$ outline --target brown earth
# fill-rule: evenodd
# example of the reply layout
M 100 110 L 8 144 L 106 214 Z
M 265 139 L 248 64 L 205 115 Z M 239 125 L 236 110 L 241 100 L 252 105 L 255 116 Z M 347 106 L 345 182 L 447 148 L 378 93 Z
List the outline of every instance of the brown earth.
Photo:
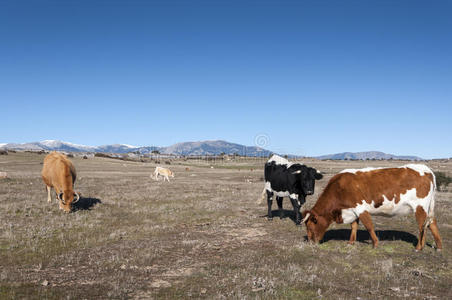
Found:
M 426 248 L 420 253 L 413 252 L 418 233 L 414 215 L 389 219 L 382 217 L 373 218 L 381 245 L 373 250 L 368 233 L 361 226 L 355 246 L 346 245 L 350 231 L 349 225 L 334 225 L 327 231 L 323 244 L 315 245 L 305 242 L 306 228 L 295 226 L 289 201 L 285 198 L 286 218 L 269 221 L 265 218 L 266 204 L 255 204 L 263 188 L 263 161 L 246 160 L 225 162 L 211 166 L 205 163 L 176 161 L 169 166 L 176 174 L 170 183 L 148 178 L 156 164 L 99 158 L 72 158 L 78 174 L 75 189 L 83 194 L 75 212 L 66 214 L 59 210 L 56 201 L 47 204 L 45 187 L 40 176 L 44 156 L 31 153 L 13 153 L 0 157 L 0 171 L 8 173 L 8 177 L 0 180 L 0 298 L 31 299 L 110 299 L 185 298 L 228 299 L 233 298 L 276 299 L 380 299 L 399 298 L 422 299 L 448 299 L 452 293 L 452 192 L 437 192 L 435 208 L 444 249 L 441 253 L 433 250 L 433 237 L 428 233 Z M 304 160 L 306 164 L 317 168 L 326 175 L 316 186 L 316 193 L 308 198 L 305 208 L 312 207 L 328 180 L 341 169 L 371 166 L 398 166 L 407 163 L 398 161 L 328 161 Z M 452 176 L 452 161 L 434 161 L 426 163 L 433 169 Z

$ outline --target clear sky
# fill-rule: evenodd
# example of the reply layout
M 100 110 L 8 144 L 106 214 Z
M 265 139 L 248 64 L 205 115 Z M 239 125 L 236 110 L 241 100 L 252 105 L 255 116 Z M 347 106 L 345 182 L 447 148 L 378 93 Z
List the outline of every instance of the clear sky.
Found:
M 278 152 L 307 155 L 377 150 L 395 154 L 417 155 L 425 158 L 452 157 L 452 1 L 300 1 L 34 1 L 0 0 L 0 142 L 26 142 L 54 139 L 89 145 L 118 143 L 166 146 L 177 142 L 220 139 L 253 146 L 256 136 L 264 135 L 265 148 Z

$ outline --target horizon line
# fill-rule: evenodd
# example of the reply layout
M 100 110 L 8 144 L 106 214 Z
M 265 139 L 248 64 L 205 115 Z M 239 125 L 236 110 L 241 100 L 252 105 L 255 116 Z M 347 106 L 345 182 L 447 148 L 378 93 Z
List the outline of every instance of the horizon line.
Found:
M 222 139 L 218 139 L 214 140 L 211 139 L 195 141 L 190 141 L 178 142 L 168 146 L 144 145 L 137 146 L 123 143 L 104 144 L 95 146 L 83 144 L 78 144 L 66 141 L 53 139 L 43 139 L 45 140 L 38 141 L 18 143 L 14 142 L 0 143 L 0 147 L 3 147 L 9 144 L 16 144 L 20 145 L 36 143 L 49 142 L 58 142 L 65 143 L 76 146 L 92 147 L 93 148 L 104 146 L 119 145 L 126 146 L 130 148 L 139 148 L 152 147 L 167 148 L 178 144 L 189 143 L 215 142 L 224 142 L 239 145 L 245 147 L 253 147 L 257 148 L 274 153 L 279 153 L 272 150 L 268 149 L 255 145 L 249 146 L 234 142 L 230 142 L 226 140 Z M 402 155 L 398 154 L 388 153 L 378 150 L 370 150 L 366 151 L 344 151 L 340 152 L 323 154 L 319 155 L 305 155 L 290 153 L 281 153 L 281 155 L 297 156 L 302 157 L 310 157 L 314 158 L 318 157 L 334 155 L 348 153 L 355 154 L 373 152 L 377 152 L 389 155 L 398 156 L 414 157 L 418 158 L 422 160 L 443 159 L 448 159 L 451 157 L 436 158 L 432 158 L 426 159 L 422 157 L 415 155 Z

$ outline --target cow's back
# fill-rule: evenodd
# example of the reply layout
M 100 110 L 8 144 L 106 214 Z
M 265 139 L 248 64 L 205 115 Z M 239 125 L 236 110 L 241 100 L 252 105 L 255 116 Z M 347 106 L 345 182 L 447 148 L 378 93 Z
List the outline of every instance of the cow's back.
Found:
M 264 170 L 264 175 L 265 181 L 270 183 L 272 188 L 277 191 L 288 190 L 294 190 L 296 183 L 296 179 L 294 175 L 290 173 L 289 169 L 284 165 L 275 164 L 275 162 L 266 162 Z
M 426 173 L 422 175 L 417 171 L 410 168 L 389 168 L 381 169 L 365 172 L 357 172 L 356 174 L 344 173 L 339 174 L 339 185 L 340 189 L 347 192 L 347 196 L 356 202 L 365 199 L 367 203 L 373 201 L 377 204 L 383 202 L 385 198 L 390 199 L 394 199 L 396 203 L 400 201 L 401 195 L 406 194 L 408 190 L 416 189 L 416 195 L 420 198 L 424 198 L 430 193 L 432 185 L 434 182 L 432 173 Z
M 66 185 L 73 185 L 76 179 L 76 171 L 74 166 L 71 161 L 62 154 L 56 152 L 52 152 L 46 156 L 44 160 L 43 167 L 41 175 L 45 183 L 49 186 L 57 188 L 60 190 Z

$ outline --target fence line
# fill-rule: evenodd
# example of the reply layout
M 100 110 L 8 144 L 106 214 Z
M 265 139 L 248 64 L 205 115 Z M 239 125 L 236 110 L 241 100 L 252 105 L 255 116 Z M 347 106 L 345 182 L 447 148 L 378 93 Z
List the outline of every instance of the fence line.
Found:
M 156 162 L 164 164 L 166 162 L 179 161 L 183 161 L 187 163 L 199 164 L 204 165 L 225 165 L 233 163 L 242 164 L 260 164 L 264 165 L 268 160 L 270 156 L 251 156 L 229 155 L 188 155 L 186 156 L 180 155 L 151 154 L 142 156 L 143 157 L 151 159 Z M 293 162 L 301 162 L 303 158 L 287 158 Z
M 169 155 L 153 154 L 151 155 L 146 155 L 143 157 L 151 159 L 159 163 L 162 163 L 174 161 L 183 161 L 189 163 L 209 165 L 224 165 L 232 163 L 260 163 L 264 164 L 268 160 L 268 156 L 253 157 L 249 156 L 244 156 L 226 155 L 222 156 L 208 155 L 195 155 L 185 156 Z

